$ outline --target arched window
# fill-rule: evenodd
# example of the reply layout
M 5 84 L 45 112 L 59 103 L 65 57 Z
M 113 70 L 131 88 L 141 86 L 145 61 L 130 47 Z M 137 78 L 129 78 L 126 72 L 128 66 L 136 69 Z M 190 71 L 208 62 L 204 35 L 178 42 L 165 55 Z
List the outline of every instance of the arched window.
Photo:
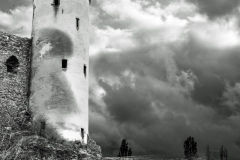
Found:
M 17 57 L 13 55 L 7 59 L 5 63 L 5 64 L 7 67 L 7 72 L 16 73 L 17 73 L 17 70 L 19 66 L 19 62 L 17 58 L 15 58 Z

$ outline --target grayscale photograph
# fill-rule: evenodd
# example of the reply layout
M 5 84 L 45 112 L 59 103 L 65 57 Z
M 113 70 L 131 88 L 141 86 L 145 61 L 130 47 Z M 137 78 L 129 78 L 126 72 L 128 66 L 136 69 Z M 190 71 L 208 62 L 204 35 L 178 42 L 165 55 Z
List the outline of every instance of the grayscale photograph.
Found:
M 0 160 L 240 160 L 240 0 L 0 0 Z

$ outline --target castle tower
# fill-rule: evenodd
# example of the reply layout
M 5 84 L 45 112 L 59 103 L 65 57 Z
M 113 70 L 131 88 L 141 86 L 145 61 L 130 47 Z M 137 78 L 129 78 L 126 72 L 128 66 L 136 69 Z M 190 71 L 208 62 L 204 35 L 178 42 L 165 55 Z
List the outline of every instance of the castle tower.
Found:
M 33 3 L 34 9 L 33 20 L 32 39 L 33 37 L 32 46 L 31 75 L 30 98 L 30 107 L 34 113 L 34 117 L 38 117 L 40 115 L 44 115 L 51 124 L 58 128 L 58 132 L 68 139 L 72 140 L 76 139 L 87 143 L 88 129 L 88 83 L 89 54 L 88 56 L 89 48 L 88 32 L 89 24 L 89 0 L 34 0 Z

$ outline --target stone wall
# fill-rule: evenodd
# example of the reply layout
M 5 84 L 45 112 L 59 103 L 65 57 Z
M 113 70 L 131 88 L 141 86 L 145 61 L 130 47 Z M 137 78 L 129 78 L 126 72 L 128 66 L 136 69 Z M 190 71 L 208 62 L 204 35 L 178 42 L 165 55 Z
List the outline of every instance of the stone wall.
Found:
M 31 70 L 30 69 L 31 47 L 31 39 L 14 36 L 0 31 L 0 137 L 1 141 L 0 148 L 0 159 L 20 159 L 21 155 L 25 159 L 32 157 L 36 159 L 43 159 L 41 157 L 62 157 L 57 159 L 62 159 L 66 160 L 78 157 L 88 160 L 93 160 L 101 159 L 102 155 L 100 146 L 97 145 L 95 141 L 88 139 L 87 145 L 83 145 L 77 141 L 67 142 L 69 141 L 56 142 L 45 137 L 38 135 L 38 130 L 32 130 L 38 127 L 32 123 L 28 124 L 24 122 L 30 122 L 29 120 L 25 121 L 24 118 L 28 117 L 26 113 L 29 109 L 29 94 L 30 82 L 29 84 Z M 27 125 L 27 127 L 23 127 L 20 125 Z
M 8 125 L 2 122 L 5 119 L 1 116 L 7 116 L 7 111 L 9 115 L 15 110 L 23 109 L 25 111 L 28 106 L 28 88 L 30 61 L 30 57 L 31 39 L 26 38 L 22 38 L 2 32 L 0 30 L 0 106 L 1 120 L 1 125 Z M 19 62 L 19 66 L 11 70 L 12 69 L 7 69 L 6 62 L 11 56 L 15 56 Z M 12 127 L 10 126 L 3 126 L 6 127 Z M 12 65 L 14 64 L 9 64 Z

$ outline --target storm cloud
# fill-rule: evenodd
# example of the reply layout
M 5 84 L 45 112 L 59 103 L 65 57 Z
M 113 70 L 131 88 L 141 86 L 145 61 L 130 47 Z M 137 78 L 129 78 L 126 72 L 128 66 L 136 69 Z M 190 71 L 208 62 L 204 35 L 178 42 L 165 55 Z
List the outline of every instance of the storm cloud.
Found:
M 4 12 L 0 10 L 0 20 L 1 18 L 0 25 L 0 29 L 5 32 L 10 33 L 23 37 L 31 37 L 32 19 L 33 8 L 28 6 L 19 6 L 13 9 L 8 12 Z M 2 6 L 2 1 L 1 4 Z
M 145 155 L 156 154 L 179 157 L 183 156 L 183 143 L 189 136 L 193 136 L 198 144 L 198 152 L 203 154 L 208 143 L 213 152 L 218 152 L 222 144 L 229 150 L 229 160 L 239 160 L 240 143 L 240 128 L 239 123 L 240 119 L 239 106 L 240 81 L 239 66 L 240 55 L 239 10 L 239 0 L 176 0 L 172 1 L 162 0 L 143 1 L 139 0 L 95 0 L 90 7 L 90 18 L 91 22 L 90 31 L 90 94 L 89 105 L 90 135 L 102 148 L 103 156 L 117 156 L 122 138 L 126 138 L 133 149 L 133 155 Z M 6 27 L 12 25 L 0 22 L 1 30 L 20 35 L 24 35 L 29 32 L 14 32 Z M 18 19 L 10 19 L 5 22 L 15 22 L 18 27 Z M 3 15 L 14 15 L 14 10 Z
M 215 18 L 221 16 L 223 16 L 231 14 L 238 9 L 239 5 L 240 5 L 240 1 L 238 0 L 204 0 L 186 0 L 191 3 L 195 3 L 199 8 L 201 13 L 206 14 L 211 18 Z
M 198 143 L 199 152 L 204 153 L 205 148 L 208 143 L 213 151 L 217 152 L 223 143 L 232 152 L 231 159 L 239 159 L 237 153 L 240 149 L 238 144 L 240 137 L 237 133 L 240 129 L 238 125 L 239 116 L 238 107 L 239 103 L 237 99 L 238 95 L 239 67 L 239 41 L 238 18 L 229 11 L 228 18 L 209 19 L 212 15 L 203 11 L 200 4 L 183 1 L 175 1 L 171 3 L 162 3 L 158 1 L 145 2 L 125 0 L 127 1 L 97 1 L 98 7 L 92 7 L 92 35 L 90 51 L 91 57 L 91 90 L 90 99 L 91 105 L 90 132 L 94 134 L 97 127 L 98 134 L 91 135 L 102 145 L 104 156 L 116 156 L 122 139 L 127 138 L 132 146 L 135 154 L 156 154 L 178 156 L 183 156 L 182 144 L 189 135 L 194 137 Z

